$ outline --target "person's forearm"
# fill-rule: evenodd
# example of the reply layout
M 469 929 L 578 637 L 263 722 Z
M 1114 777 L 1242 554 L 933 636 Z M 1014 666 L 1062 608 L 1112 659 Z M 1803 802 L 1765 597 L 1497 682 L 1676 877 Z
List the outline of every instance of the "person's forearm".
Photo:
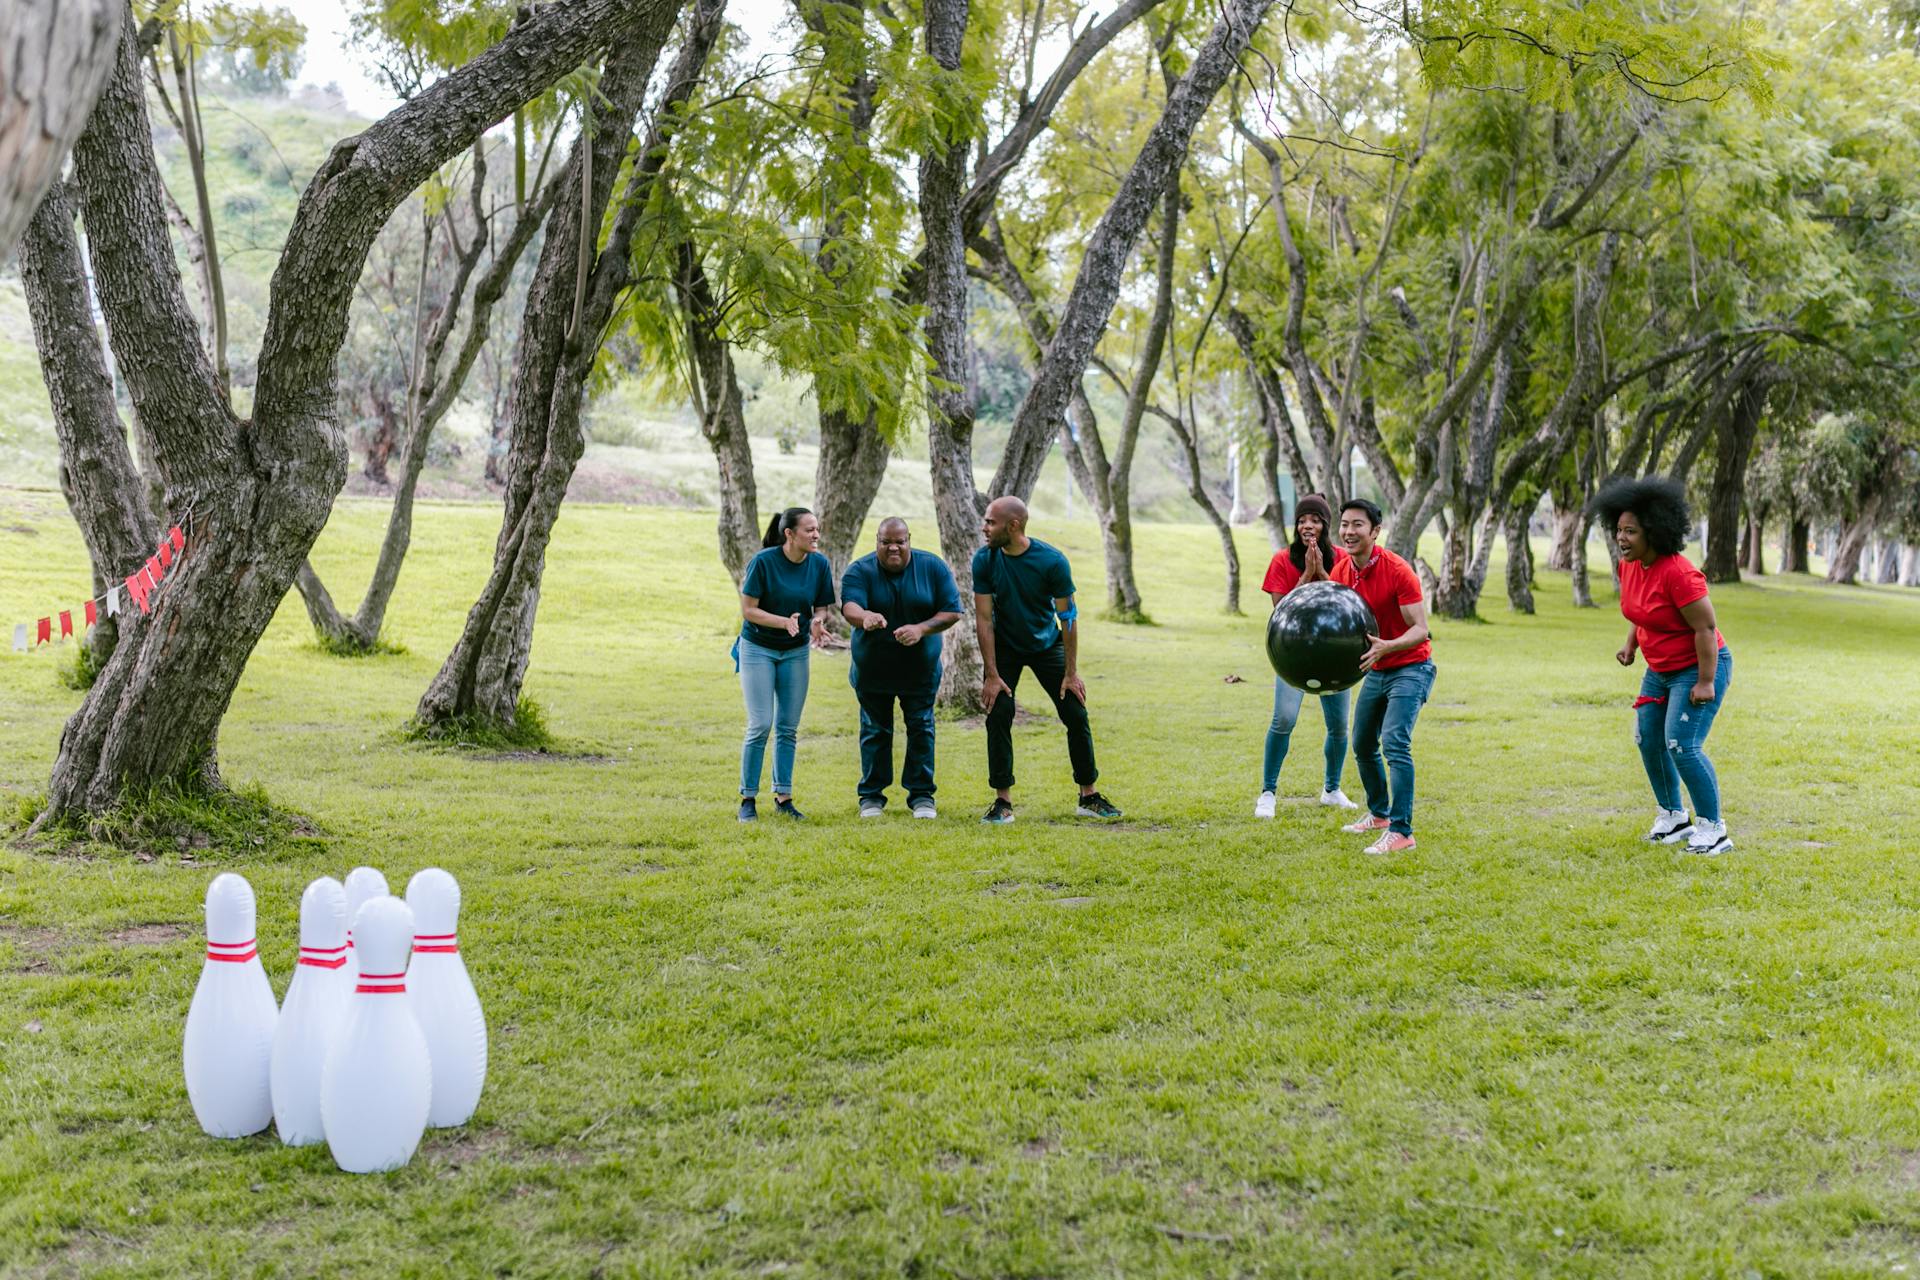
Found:
M 976 635 L 982 659 L 984 676 L 988 679 L 998 679 L 994 640 L 991 621 L 976 614 Z
M 1407 651 L 1426 641 L 1430 634 L 1429 628 L 1423 623 L 1413 627 L 1385 646 L 1385 651 L 1391 653 Z
M 935 614 L 921 625 L 925 634 L 938 634 L 950 628 L 964 616 L 960 612 L 952 611 L 944 611 Z
M 1694 630 L 1694 641 L 1700 681 L 1710 683 L 1717 678 L 1718 650 L 1717 631 L 1714 626 Z
M 757 625 L 773 629 L 783 629 L 790 620 L 788 616 L 776 615 L 757 607 L 743 608 L 742 615 L 746 620 Z
M 842 615 L 849 625 L 856 627 L 862 627 L 864 619 L 867 615 L 867 611 L 857 604 L 849 602 L 842 605 L 841 609 Z
M 1067 678 L 1073 678 L 1077 672 L 1077 622 L 1068 622 L 1063 629 L 1065 653 L 1065 673 Z

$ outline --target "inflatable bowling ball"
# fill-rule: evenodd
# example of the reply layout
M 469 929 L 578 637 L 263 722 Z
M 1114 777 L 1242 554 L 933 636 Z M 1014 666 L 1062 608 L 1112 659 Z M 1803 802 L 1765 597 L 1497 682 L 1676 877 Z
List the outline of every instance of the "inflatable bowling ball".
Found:
M 1299 585 L 1279 602 L 1269 621 L 1266 643 L 1268 656 L 1278 677 L 1309 694 L 1322 695 L 1349 689 L 1364 677 L 1360 662 L 1368 648 L 1375 623 L 1370 609 L 1354 589 L 1329 581 L 1318 581 Z

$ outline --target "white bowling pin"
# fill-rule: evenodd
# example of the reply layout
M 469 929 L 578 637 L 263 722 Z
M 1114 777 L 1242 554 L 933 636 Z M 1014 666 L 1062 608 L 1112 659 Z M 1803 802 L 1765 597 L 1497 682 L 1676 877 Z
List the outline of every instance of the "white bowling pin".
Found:
M 412 910 L 399 900 L 386 895 L 368 901 L 351 923 L 360 966 L 347 1017 L 324 1062 L 321 1084 L 321 1107 L 326 1140 L 339 1168 L 354 1173 L 379 1172 L 402 1167 L 409 1161 L 423 1134 L 430 1106 L 432 1075 L 427 1047 L 406 994 L 405 972 L 414 923 Z
M 427 1123 L 434 1127 L 458 1126 L 468 1121 L 476 1108 L 486 1075 L 488 1041 L 484 1014 L 459 950 L 456 933 L 461 891 L 454 877 L 443 869 L 433 868 L 418 872 L 408 883 L 406 901 L 415 914 L 415 932 L 407 980 L 410 1001 L 427 1043 L 433 1075 L 432 1106 Z
M 272 1046 L 271 1063 L 272 1103 L 276 1128 L 283 1143 L 294 1147 L 324 1141 L 320 1102 L 321 1073 L 327 1051 L 338 1036 L 346 1014 L 354 982 L 348 971 L 346 893 L 340 882 L 324 876 L 308 885 L 301 902 L 299 956 L 286 995 Z
M 212 1136 L 233 1139 L 262 1131 L 271 1122 L 270 1055 L 278 1015 L 273 992 L 257 954 L 255 898 L 248 881 L 235 873 L 221 873 L 208 886 L 205 903 L 208 950 L 184 1027 L 183 1068 L 190 1102 L 201 1127 Z
M 371 867 L 359 866 L 350 871 L 344 881 L 349 929 L 347 940 L 348 962 L 346 969 L 350 979 L 358 973 L 356 954 L 352 932 L 352 923 L 361 907 L 372 898 L 390 895 L 388 883 L 381 872 Z

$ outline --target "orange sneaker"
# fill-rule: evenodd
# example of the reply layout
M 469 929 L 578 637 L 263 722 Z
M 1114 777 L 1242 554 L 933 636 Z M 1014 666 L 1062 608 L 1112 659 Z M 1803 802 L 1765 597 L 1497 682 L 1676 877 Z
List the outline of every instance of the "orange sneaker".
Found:
M 1384 817 L 1378 817 L 1370 814 L 1344 826 L 1340 829 L 1346 833 L 1361 834 L 1387 830 L 1390 826 L 1390 820 Z
M 1410 836 L 1389 831 L 1365 849 L 1365 853 L 1372 855 L 1386 855 L 1411 851 L 1416 848 L 1415 840 Z

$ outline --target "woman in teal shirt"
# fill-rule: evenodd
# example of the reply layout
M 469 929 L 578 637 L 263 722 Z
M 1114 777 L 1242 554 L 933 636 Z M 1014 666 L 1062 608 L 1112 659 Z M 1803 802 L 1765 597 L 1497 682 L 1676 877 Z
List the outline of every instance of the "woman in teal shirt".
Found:
M 792 778 L 799 723 L 808 691 L 810 643 L 824 638 L 823 620 L 835 601 L 830 563 L 818 550 L 820 521 L 807 509 L 794 506 L 772 517 L 763 539 L 763 549 L 750 562 L 740 587 L 741 632 L 734 651 L 746 705 L 747 724 L 741 762 L 739 821 L 757 819 L 756 801 L 769 735 L 774 739 L 773 788 L 778 815 L 797 820 L 804 816 L 792 802 Z

